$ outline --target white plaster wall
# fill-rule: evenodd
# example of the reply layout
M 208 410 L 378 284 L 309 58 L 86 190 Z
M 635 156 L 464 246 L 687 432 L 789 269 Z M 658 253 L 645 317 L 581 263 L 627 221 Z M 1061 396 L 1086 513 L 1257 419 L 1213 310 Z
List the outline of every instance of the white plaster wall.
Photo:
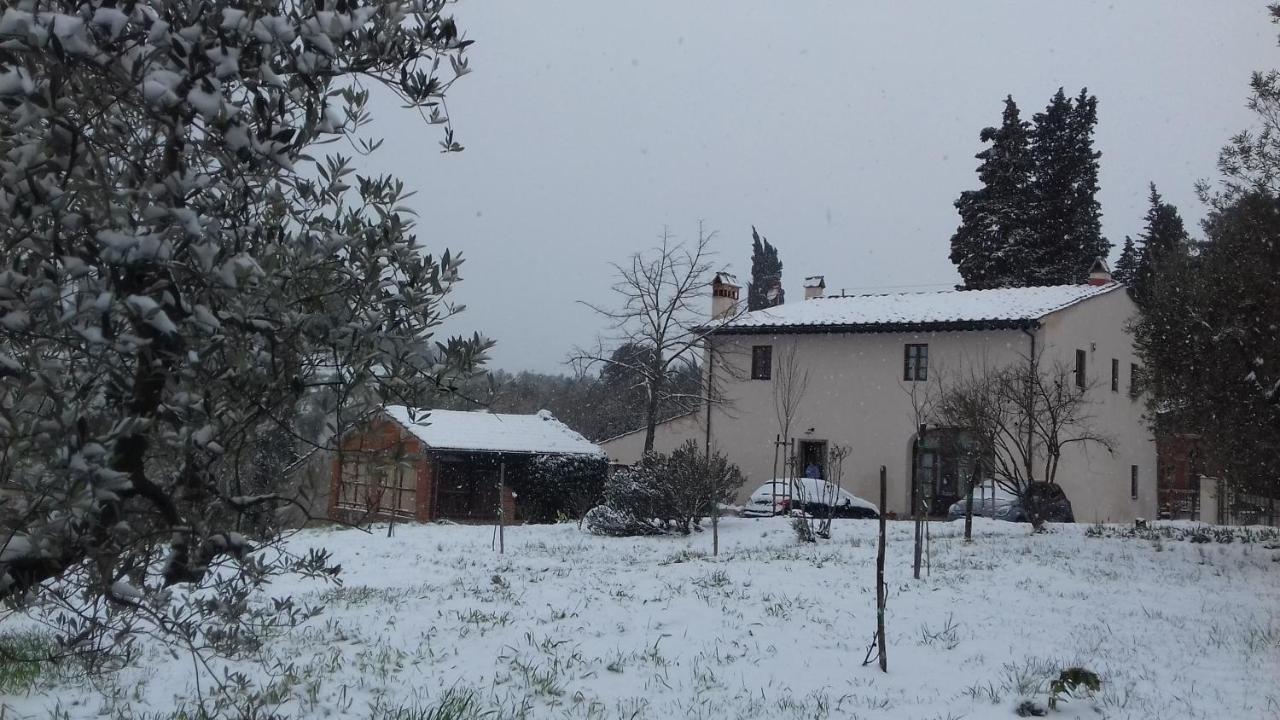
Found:
M 705 441 L 705 411 L 699 410 L 658 424 L 655 430 L 654 450 L 661 453 L 669 453 L 690 439 L 696 439 L 700 448 Z M 644 428 L 598 443 L 606 453 L 611 463 L 633 464 L 641 458 L 646 434 Z
M 774 463 L 774 441 L 780 431 L 775 409 L 773 386 L 785 348 L 795 345 L 799 364 L 809 370 L 808 388 L 792 428 L 792 437 L 848 446 L 852 451 L 845 465 L 843 484 L 860 497 L 877 501 L 879 466 L 886 465 L 888 481 L 888 510 L 904 514 L 909 506 L 911 447 L 918 423 L 911 397 L 913 385 L 921 395 L 924 383 L 903 382 L 903 345 L 910 343 L 929 344 L 930 380 L 973 364 L 1005 365 L 1028 353 L 1031 340 L 1024 332 L 1013 331 L 919 333 L 742 335 L 719 338 L 728 362 L 736 366 L 736 378 L 722 382 L 722 392 L 728 404 L 713 411 L 712 442 L 749 476 L 743 494 L 769 479 Z M 773 380 L 748 380 L 752 345 L 773 345 Z
M 1125 329 L 1138 310 L 1122 288 L 1079 304 L 1047 317 L 1039 334 L 1045 343 L 1043 359 L 1045 363 L 1060 362 L 1070 368 L 1074 367 L 1076 348 L 1087 352 L 1086 376 L 1090 386 L 1088 394 L 1094 427 L 1112 440 L 1114 453 L 1096 445 L 1067 448 L 1056 479 L 1071 500 L 1078 522 L 1123 522 L 1139 517 L 1154 518 L 1157 510 L 1156 449 L 1154 438 L 1143 419 L 1145 408 L 1143 398 L 1130 398 L 1131 365 L 1138 362 L 1131 335 Z M 1130 467 L 1137 464 L 1139 475 L 1139 494 L 1135 500 L 1130 494 Z M 1111 391 L 1111 361 L 1114 357 L 1121 364 L 1118 391 Z

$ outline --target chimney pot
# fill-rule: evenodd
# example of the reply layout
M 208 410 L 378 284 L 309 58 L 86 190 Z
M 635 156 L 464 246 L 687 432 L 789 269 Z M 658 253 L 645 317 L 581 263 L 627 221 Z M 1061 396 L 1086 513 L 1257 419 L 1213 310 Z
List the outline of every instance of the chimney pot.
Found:
M 815 299 L 823 297 L 825 288 L 825 279 L 823 275 L 807 276 L 804 281 L 804 294 L 805 300 Z
M 717 272 L 711 284 L 712 294 L 712 307 L 711 311 L 712 319 L 718 319 L 730 316 L 737 310 L 739 300 L 740 287 L 735 276 L 729 273 Z
M 1088 285 L 1101 286 L 1110 284 L 1114 281 L 1109 266 L 1103 258 L 1097 257 L 1090 268 L 1088 279 Z

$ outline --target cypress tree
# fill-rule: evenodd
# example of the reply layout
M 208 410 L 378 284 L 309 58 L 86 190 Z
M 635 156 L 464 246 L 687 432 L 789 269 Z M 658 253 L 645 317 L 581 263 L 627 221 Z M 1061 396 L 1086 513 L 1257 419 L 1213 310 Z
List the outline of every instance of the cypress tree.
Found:
M 1197 254 L 1173 251 L 1162 257 L 1157 253 L 1140 318 L 1134 333 L 1149 396 L 1150 415 L 1158 430 L 1197 433 L 1213 467 L 1234 485 L 1250 492 L 1280 495 L 1280 347 L 1280 242 L 1280 199 L 1265 191 L 1241 191 L 1212 212 L 1204 225 L 1208 239 Z
M 1035 165 L 1033 238 L 1031 248 L 1018 259 L 1024 285 L 1072 284 L 1083 282 L 1094 259 L 1108 255 L 1110 244 L 1101 234 L 1101 209 L 1096 197 L 1098 190 L 1098 161 L 1101 155 L 1093 149 L 1093 133 L 1097 118 L 1097 99 L 1083 90 L 1073 102 L 1060 87 L 1044 111 L 1035 115 L 1031 138 L 1031 155 Z
M 1126 236 L 1121 254 L 1115 265 L 1113 273 L 1113 279 L 1129 287 L 1130 291 L 1133 292 L 1134 281 L 1138 260 L 1138 254 L 1134 243 L 1131 237 Z
M 1144 229 L 1139 236 L 1140 243 L 1137 249 L 1137 261 L 1131 285 L 1135 300 L 1141 306 L 1147 305 L 1155 290 L 1154 286 L 1160 279 L 1159 266 L 1170 258 L 1187 254 L 1190 240 L 1177 208 L 1163 200 L 1153 182 L 1150 186 L 1149 205 L 1145 218 Z
M 962 222 L 951 239 L 950 258 L 961 275 L 966 289 L 981 289 L 1021 284 L 1016 262 L 1030 242 L 1031 180 L 1033 166 L 1028 143 L 1029 124 L 1021 119 L 1017 105 L 1011 96 L 1006 96 L 1001 127 L 987 127 L 980 132 L 980 140 L 991 145 L 975 156 L 981 163 L 977 170 L 982 187 L 976 190 L 965 191 L 955 203 Z
M 748 310 L 752 311 L 775 306 L 784 303 L 784 294 L 781 283 L 783 265 L 778 256 L 777 249 L 761 236 L 753 225 L 752 229 L 753 249 L 752 256 L 751 279 L 748 285 Z
M 1097 199 L 1101 153 L 1095 150 L 1093 137 L 1097 122 L 1097 97 L 1088 95 L 1087 89 L 1082 89 L 1075 101 L 1069 126 L 1073 137 L 1072 155 L 1076 169 L 1076 182 L 1072 208 L 1072 221 L 1064 246 L 1065 251 L 1072 259 L 1065 275 L 1067 283 L 1084 281 L 1094 259 L 1109 256 L 1112 245 L 1102 234 L 1101 220 L 1102 214 L 1100 203 Z

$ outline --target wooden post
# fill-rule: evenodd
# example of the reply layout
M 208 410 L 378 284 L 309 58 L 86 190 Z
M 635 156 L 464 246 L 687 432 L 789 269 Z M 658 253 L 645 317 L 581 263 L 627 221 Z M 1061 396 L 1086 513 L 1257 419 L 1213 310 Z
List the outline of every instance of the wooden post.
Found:
M 720 509 L 718 500 L 719 496 L 719 482 L 720 476 L 717 475 L 712 482 L 712 495 L 710 504 L 713 542 L 713 557 L 718 556 L 719 544 L 718 525 Z M 704 460 L 703 467 L 710 469 L 712 465 L 710 457 L 709 445 Z
M 706 426 L 704 450 L 705 467 L 711 467 L 711 423 L 712 405 L 714 397 L 713 352 L 709 336 L 706 341 L 707 384 L 706 413 Z M 713 481 L 712 502 L 712 520 L 713 556 L 718 556 L 719 539 L 718 530 L 719 508 L 718 502 L 719 490 L 718 477 Z
M 925 426 L 923 423 L 919 425 L 917 437 L 917 451 L 914 458 L 912 471 L 913 479 L 913 491 L 912 495 L 914 526 L 914 550 L 913 573 L 914 579 L 920 579 L 923 543 L 923 480 L 921 470 L 921 459 L 924 449 L 924 438 Z
M 885 622 L 886 588 L 884 577 L 886 534 L 885 508 L 887 500 L 886 466 L 881 465 L 879 474 L 880 484 L 880 494 L 879 533 L 876 564 L 877 609 L 877 642 L 879 650 L 879 664 L 881 671 L 887 673 L 887 651 L 885 639 Z
M 927 518 L 924 520 L 925 538 L 924 551 L 926 576 L 931 575 L 931 539 L 929 522 Z
M 779 451 L 782 445 L 781 435 L 777 434 L 775 438 L 772 471 L 772 475 L 770 479 L 770 483 L 772 506 L 771 512 L 776 515 L 777 500 L 778 498 L 777 490 L 778 468 Z
M 968 491 L 966 495 L 965 530 L 964 537 L 965 543 L 972 543 L 973 500 L 974 488 L 977 481 L 981 480 L 980 469 L 980 462 L 975 462 L 968 483 Z
M 505 499 L 504 495 L 505 491 L 505 459 L 500 456 L 500 467 L 498 487 L 498 550 L 499 554 L 504 554 L 504 531 Z
M 719 512 L 718 503 L 715 504 L 712 509 L 713 551 L 713 556 L 718 556 L 719 541 L 718 532 L 718 520 Z

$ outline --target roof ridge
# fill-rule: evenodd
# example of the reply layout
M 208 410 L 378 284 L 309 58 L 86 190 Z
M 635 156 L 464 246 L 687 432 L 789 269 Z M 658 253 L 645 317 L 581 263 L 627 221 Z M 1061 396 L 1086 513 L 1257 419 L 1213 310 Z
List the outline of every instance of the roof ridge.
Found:
M 1111 292 L 1124 286 L 1118 282 L 1095 285 L 1086 283 L 963 290 L 925 290 L 867 293 L 854 295 L 826 296 L 822 300 L 840 300 L 844 302 L 815 303 L 808 301 L 771 307 L 748 313 L 717 330 L 728 333 L 770 328 L 833 327 L 859 328 L 861 332 L 874 331 L 874 327 L 899 328 L 929 326 L 957 326 L 979 323 L 984 325 L 1034 322 L 1081 302 Z
M 1065 284 L 1018 286 L 1011 286 L 992 288 L 958 288 L 938 290 L 925 290 L 893 291 L 821 296 L 813 299 L 827 300 L 872 297 L 939 295 L 948 294 L 994 292 L 1024 291 L 1066 288 L 1083 288 L 1090 285 L 1087 283 L 1069 283 Z M 770 310 L 781 306 L 762 309 Z

